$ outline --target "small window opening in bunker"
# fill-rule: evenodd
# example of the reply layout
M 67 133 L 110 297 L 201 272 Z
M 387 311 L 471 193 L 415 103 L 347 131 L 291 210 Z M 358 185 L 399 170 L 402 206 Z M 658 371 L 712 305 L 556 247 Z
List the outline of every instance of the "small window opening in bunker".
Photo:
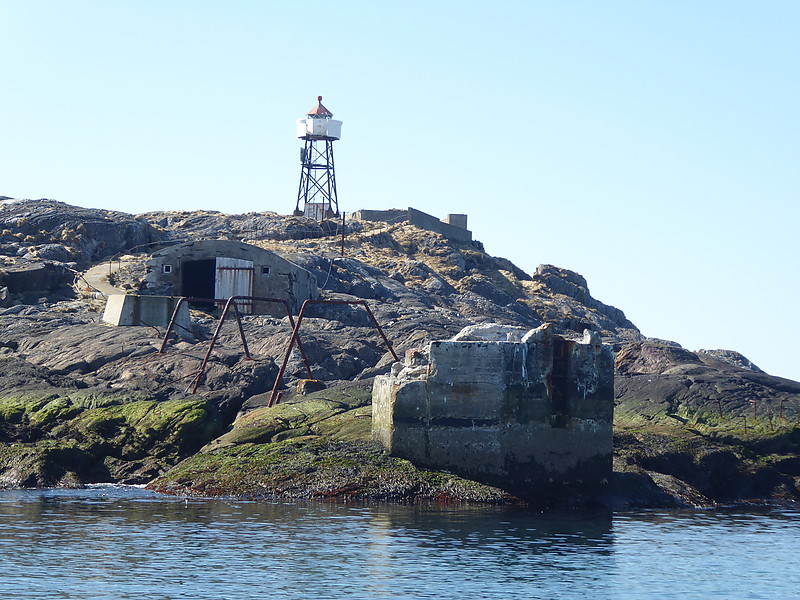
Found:
M 261 274 L 264 275 L 269 275 L 270 273 L 270 267 L 266 267 L 262 266 L 261 269 Z
M 207 299 L 213 299 L 215 292 L 216 260 L 212 259 L 189 261 L 183 262 L 181 266 L 181 294 L 187 297 Z M 214 303 L 190 302 L 190 307 L 201 310 L 213 310 L 215 307 Z
M 171 274 L 173 269 L 172 265 L 168 264 L 164 264 L 163 266 L 162 264 L 162 272 L 165 274 Z

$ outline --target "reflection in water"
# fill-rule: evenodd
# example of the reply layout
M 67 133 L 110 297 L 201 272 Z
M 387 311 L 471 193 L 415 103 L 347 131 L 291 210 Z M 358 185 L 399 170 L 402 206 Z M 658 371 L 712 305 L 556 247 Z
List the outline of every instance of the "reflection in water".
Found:
M 800 583 L 785 561 L 800 531 L 800 515 L 789 511 L 736 512 L 708 511 L 622 513 L 534 512 L 517 509 L 379 505 L 349 505 L 182 500 L 131 488 L 111 486 L 86 490 L 0 491 L 0 598 L 324 598 L 342 597 L 365 598 L 631 598 L 706 597 L 716 594 L 728 598 L 789 597 Z M 761 577 L 741 595 L 735 574 L 745 568 Z
M 591 582 L 595 582 L 592 593 L 595 598 L 603 598 L 604 584 L 597 581 L 596 575 L 600 562 L 608 565 L 611 557 L 611 514 L 607 512 L 539 513 L 516 509 L 416 507 L 386 506 L 375 512 L 369 522 L 370 537 L 368 555 L 372 568 L 367 589 L 377 597 L 391 597 L 398 592 L 398 581 L 406 582 L 409 586 L 400 588 L 408 598 L 419 597 L 421 579 L 432 584 L 431 597 L 503 598 L 515 591 L 528 596 L 534 590 L 545 590 L 553 597 L 579 597 Z

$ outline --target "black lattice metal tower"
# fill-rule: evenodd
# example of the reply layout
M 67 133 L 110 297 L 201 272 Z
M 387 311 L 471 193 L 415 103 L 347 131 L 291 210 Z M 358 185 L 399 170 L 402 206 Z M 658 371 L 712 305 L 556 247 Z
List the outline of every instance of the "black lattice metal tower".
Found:
M 321 104 L 323 98 L 319 95 L 317 105 L 307 113 L 307 118 L 297 120 L 297 136 L 304 141 L 304 146 L 301 150 L 301 173 L 295 215 L 303 215 L 321 220 L 339 215 L 334 165 L 333 142 L 340 139 L 342 122 L 332 119 L 333 114 Z

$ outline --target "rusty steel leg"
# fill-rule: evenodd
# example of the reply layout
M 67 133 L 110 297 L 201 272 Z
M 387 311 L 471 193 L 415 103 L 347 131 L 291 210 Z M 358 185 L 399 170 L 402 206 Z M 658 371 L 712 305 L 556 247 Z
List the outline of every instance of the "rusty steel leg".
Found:
M 306 354 L 302 345 L 301 339 L 298 334 L 297 341 L 298 348 L 309 379 L 313 379 L 311 367 Z M 290 307 L 287 301 L 281 301 L 286 309 L 288 318 L 293 330 L 295 326 L 295 322 L 292 316 Z M 302 306 L 301 311 L 302 313 Z
M 399 362 L 399 358 L 368 305 L 364 300 L 357 301 L 337 300 L 305 300 L 302 306 L 281 366 L 275 380 L 269 402 L 268 407 L 274 406 L 278 401 L 280 396 L 278 392 L 279 385 L 282 385 L 283 379 L 293 347 L 296 341 L 300 348 L 299 332 L 300 326 L 305 315 L 306 308 L 312 304 L 330 304 L 353 305 L 360 305 L 364 307 L 372 323 L 378 331 L 387 347 L 395 360 Z M 302 353 L 310 379 L 313 379 L 310 368 L 303 352 Z
M 183 302 L 198 301 L 213 302 L 217 304 L 225 304 L 215 331 L 211 338 L 208 350 L 203 360 L 200 368 L 191 387 L 192 393 L 196 393 L 231 306 L 234 311 L 245 354 L 247 360 L 253 360 L 249 350 L 237 302 L 241 300 L 271 302 L 282 304 L 286 310 L 289 322 L 292 327 L 292 334 L 282 363 L 274 383 L 268 406 L 273 406 L 281 398 L 278 389 L 282 383 L 291 353 L 296 342 L 309 379 L 314 379 L 311 367 L 299 336 L 299 330 L 307 308 L 310 304 L 362 305 L 367 312 L 368 316 L 395 360 L 400 360 L 391 344 L 365 300 L 354 301 L 342 300 L 307 300 L 303 303 L 296 322 L 293 318 L 288 302 L 282 299 L 245 296 L 235 296 L 226 301 L 219 299 L 202 299 L 181 297 L 174 311 L 158 354 L 163 353 L 169 337 L 175 326 L 178 312 Z
M 178 312 L 181 304 L 185 302 L 212 302 L 216 304 L 224 304 L 224 308 L 215 332 L 212 337 L 210 346 L 193 386 L 193 394 L 199 385 L 199 381 L 203 374 L 213 348 L 219 336 L 223 324 L 232 305 L 234 310 L 240 335 L 247 361 L 252 359 L 241 320 L 241 314 L 238 309 L 237 300 L 261 301 L 281 304 L 286 309 L 290 324 L 294 330 L 295 322 L 291 313 L 291 308 L 286 300 L 274 298 L 243 296 L 238 296 L 227 299 L 212 299 L 188 297 L 180 297 L 172 316 L 158 354 L 163 354 L 169 337 L 175 326 Z M 306 370 L 310 378 L 313 378 L 310 365 L 299 338 L 297 341 Z
M 365 300 L 361 302 L 367 312 L 369 317 L 385 343 L 396 362 L 400 360 L 397 355 L 392 345 L 381 328 L 368 305 Z
M 241 319 L 236 300 L 238 300 L 242 297 L 231 297 L 229 301 L 232 301 L 235 316 L 237 320 L 237 323 L 244 349 L 246 358 L 246 360 L 253 360 L 250 354 L 241 320 Z
M 268 302 L 280 304 L 284 307 L 291 327 L 294 331 L 295 322 L 291 312 L 291 308 L 288 302 L 284 299 L 261 297 L 241 297 L 243 298 L 247 298 L 254 301 Z M 313 378 L 310 364 L 299 337 L 298 337 L 296 341 L 307 373 L 309 378 Z
M 275 380 L 268 404 L 268 407 L 272 407 L 276 403 L 278 391 L 278 387 L 282 384 L 283 378 L 290 356 L 294 344 L 299 332 L 299 328 L 302 322 L 307 305 L 313 300 L 305 300 L 302 306 L 296 322 L 281 366 Z M 308 377 L 313 379 L 313 376 Z
M 190 297 L 179 297 L 179 301 L 174 310 L 161 346 L 159 352 L 156 354 L 163 354 L 167 344 L 168 338 L 176 324 L 177 317 L 180 307 L 184 303 L 199 302 L 220 304 L 224 304 L 226 301 L 222 299 L 214 299 Z M 177 326 L 182 328 L 180 325 Z
M 307 300 L 306 303 L 321 304 L 362 305 L 367 312 L 369 317 L 381 336 L 387 347 L 395 360 L 399 360 L 391 344 L 385 335 L 365 300 L 354 301 L 342 300 Z
M 291 312 L 291 308 L 286 300 L 275 298 L 244 296 L 237 296 L 227 299 L 211 299 L 187 297 L 180 297 L 169 323 L 164 338 L 157 354 L 163 354 L 167 344 L 169 336 L 176 325 L 177 316 L 181 305 L 185 302 L 212 302 L 216 304 L 224 304 L 223 311 L 216 329 L 211 339 L 210 346 L 199 370 L 192 387 L 192 393 L 196 393 L 198 386 L 220 333 L 224 322 L 232 304 L 245 354 L 247 360 L 253 360 L 246 338 L 241 319 L 241 315 L 236 301 L 240 300 L 270 302 L 283 305 L 286 311 L 288 319 L 294 333 L 296 324 Z M 298 346 L 308 377 L 313 380 L 311 367 L 299 336 L 294 339 Z
M 226 303 L 214 334 L 212 336 L 208 350 L 193 383 L 192 394 L 196 393 L 198 387 L 212 352 L 220 333 L 222 327 L 233 299 L 231 298 Z
M 300 337 L 298 336 L 296 341 L 298 346 L 298 349 L 301 355 L 302 360 L 306 369 L 307 374 L 309 379 L 313 379 L 311 368 L 303 347 Z
M 178 301 L 172 315 L 170 320 L 160 348 L 157 354 L 163 354 L 169 337 L 175 325 L 176 320 L 180 309 L 183 303 L 188 300 L 182 296 Z

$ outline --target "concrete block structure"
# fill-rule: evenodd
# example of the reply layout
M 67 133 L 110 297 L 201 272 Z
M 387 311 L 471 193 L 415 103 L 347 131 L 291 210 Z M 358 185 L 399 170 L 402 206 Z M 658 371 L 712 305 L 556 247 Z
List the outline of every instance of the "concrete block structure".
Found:
M 308 271 L 270 251 L 248 244 L 234 241 L 212 240 L 203 240 L 173 246 L 153 254 L 147 264 L 147 274 L 145 278 L 145 291 L 157 295 L 183 296 L 196 298 L 225 299 L 234 296 L 251 296 L 273 298 L 287 301 L 293 313 L 297 313 L 305 300 L 319 298 L 319 293 L 316 278 Z M 244 312 L 285 316 L 286 312 L 281 305 L 255 302 L 252 306 L 242 306 Z
M 480 339 L 480 331 L 457 340 L 432 342 L 427 349 L 408 353 L 404 363 L 395 364 L 390 375 L 376 377 L 373 390 L 373 436 L 390 454 L 405 458 L 422 467 L 449 471 L 471 479 L 494 485 L 526 498 L 547 490 L 596 485 L 606 482 L 612 471 L 613 351 L 587 332 L 581 341 L 568 340 L 553 334 L 547 325 L 527 333 L 520 341 L 488 341 Z M 497 340 L 497 325 L 487 337 Z M 519 339 L 517 332 L 511 332 L 508 339 Z
M 168 325 L 179 299 L 175 297 L 155 296 L 146 296 L 127 294 L 112 294 L 108 298 L 103 316 L 103 322 L 119 326 L 151 326 L 164 327 Z M 175 330 L 178 335 L 186 336 L 191 330 L 189 308 L 187 304 L 183 303 L 175 321 L 176 328 Z
M 364 209 L 354 212 L 352 217 L 357 220 L 378 222 L 395 223 L 406 221 L 420 229 L 437 232 L 449 239 L 468 242 L 472 240 L 472 232 L 467 229 L 467 214 L 450 214 L 446 219 L 441 220 L 436 217 L 410 207 L 406 210 L 370 210 Z

